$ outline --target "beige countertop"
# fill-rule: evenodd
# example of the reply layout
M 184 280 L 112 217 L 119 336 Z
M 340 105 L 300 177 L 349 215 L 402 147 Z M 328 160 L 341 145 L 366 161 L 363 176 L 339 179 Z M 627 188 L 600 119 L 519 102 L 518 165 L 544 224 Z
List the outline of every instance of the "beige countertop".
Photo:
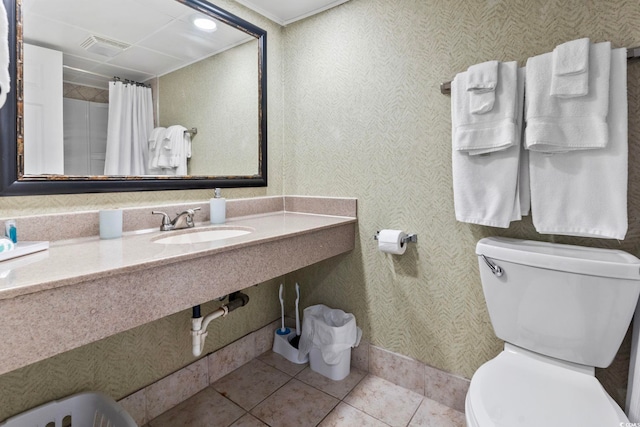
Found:
M 226 295 L 286 274 L 355 249 L 356 219 L 356 199 L 294 196 L 283 196 L 227 201 L 227 222 L 220 227 L 253 230 L 249 234 L 211 242 L 183 244 L 154 243 L 158 238 L 210 229 L 207 204 L 160 206 L 162 210 L 173 213 L 189 208 L 203 207 L 196 218 L 202 220 L 194 228 L 160 232 L 158 218 L 150 214 L 151 207 L 124 209 L 124 232 L 121 238 L 106 240 L 98 239 L 98 211 L 16 218 L 19 239 L 23 241 L 48 240 L 51 244 L 48 250 L 0 262 L 0 335 L 4 344 L 0 347 L 0 374 L 10 371 Z
M 346 224 L 353 223 L 357 220 L 352 217 L 347 217 L 290 212 L 273 212 L 228 219 L 224 225 L 215 226 L 208 223 L 201 223 L 190 229 L 163 231 L 156 229 L 127 232 L 121 238 L 109 240 L 100 240 L 98 236 L 63 240 L 52 242 L 47 250 L 0 263 L 0 300 L 123 273 L 135 271 L 187 260 L 294 236 Z M 252 231 L 246 235 L 208 242 L 188 244 L 162 244 L 152 242 L 160 237 L 215 228 L 239 228 Z

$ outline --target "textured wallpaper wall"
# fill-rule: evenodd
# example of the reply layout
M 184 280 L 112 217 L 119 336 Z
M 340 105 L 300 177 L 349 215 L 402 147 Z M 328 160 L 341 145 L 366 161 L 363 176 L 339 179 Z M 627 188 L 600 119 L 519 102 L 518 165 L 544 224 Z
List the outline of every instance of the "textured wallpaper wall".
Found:
M 594 1 L 568 0 L 451 1 L 443 0 L 352 0 L 338 7 L 285 28 L 285 194 L 352 196 L 358 198 L 359 237 L 355 251 L 342 259 L 331 260 L 292 275 L 288 283 L 299 280 L 303 287 L 304 306 L 320 302 L 353 312 L 373 344 L 409 356 L 441 369 L 467 377 L 501 350 L 502 343 L 495 338 L 484 303 L 474 249 L 478 238 L 497 235 L 620 248 L 640 256 L 640 178 L 637 163 L 640 156 L 640 63 L 629 64 L 630 140 L 629 232 L 624 242 L 538 236 L 528 218 L 506 230 L 455 222 L 453 208 L 451 166 L 450 97 L 440 94 L 439 85 L 473 64 L 489 60 L 517 60 L 523 66 L 528 57 L 550 51 L 559 43 L 586 36 L 595 41 L 611 40 L 616 47 L 640 46 L 640 6 L 636 0 Z M 418 233 L 419 243 L 400 258 L 378 252 L 372 235 L 381 228 L 396 228 Z M 623 386 L 626 373 L 612 368 L 598 376 Z M 616 394 L 618 385 L 609 387 Z
M 259 172 L 258 147 L 259 116 L 258 105 L 258 69 L 257 62 L 258 42 L 253 40 L 159 78 L 160 125 L 165 127 L 175 124 L 181 124 L 187 128 L 198 127 L 198 133 L 192 142 L 192 156 L 188 163 L 188 170 L 190 175 L 254 175 Z
M 349 196 L 358 197 L 359 234 L 354 252 L 289 275 L 286 283 L 301 282 L 304 306 L 320 302 L 354 313 L 367 338 L 376 345 L 413 357 L 443 370 L 470 377 L 476 368 L 499 352 L 502 345 L 493 335 L 479 281 L 474 248 L 479 237 L 498 235 L 620 248 L 640 256 L 640 170 L 635 166 L 640 159 L 640 64 L 629 65 L 630 136 L 629 233 L 623 242 L 539 236 L 528 218 L 506 230 L 456 223 L 453 212 L 450 157 L 450 98 L 439 93 L 438 85 L 473 64 L 491 59 L 519 61 L 522 66 L 527 57 L 548 51 L 565 40 L 588 36 L 595 41 L 611 40 L 616 47 L 640 45 L 640 7 L 636 1 L 527 0 L 454 2 L 443 0 L 355 0 L 282 29 L 230 0 L 216 0 L 217 4 L 256 23 L 269 31 L 269 188 L 225 190 L 225 197 L 282 194 Z M 99 389 L 119 398 L 187 364 L 182 330 L 190 314 L 185 312 L 0 376 L 0 420 L 42 402 L 80 390 Z M 92 209 L 111 205 L 129 206 L 208 199 L 212 191 L 185 191 L 0 198 L 0 217 Z M 252 299 L 267 303 L 266 309 L 250 305 L 224 321 L 231 329 L 210 334 L 209 346 L 220 346 L 277 317 L 276 280 L 250 289 Z M 400 228 L 419 234 L 419 243 L 399 259 L 377 252 L 373 234 L 380 228 Z M 627 346 L 616 366 L 598 374 L 615 398 L 624 385 Z

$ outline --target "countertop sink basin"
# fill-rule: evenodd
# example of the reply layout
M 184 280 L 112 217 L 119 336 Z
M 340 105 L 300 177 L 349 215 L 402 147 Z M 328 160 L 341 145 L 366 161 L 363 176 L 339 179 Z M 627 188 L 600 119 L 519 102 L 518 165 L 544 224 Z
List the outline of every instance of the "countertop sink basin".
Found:
M 194 230 L 189 230 L 181 232 L 177 232 L 166 237 L 161 236 L 153 240 L 154 243 L 163 244 L 190 244 L 210 242 L 220 240 L 227 239 L 244 235 L 251 233 L 253 230 L 236 228 L 215 228 L 217 229 Z

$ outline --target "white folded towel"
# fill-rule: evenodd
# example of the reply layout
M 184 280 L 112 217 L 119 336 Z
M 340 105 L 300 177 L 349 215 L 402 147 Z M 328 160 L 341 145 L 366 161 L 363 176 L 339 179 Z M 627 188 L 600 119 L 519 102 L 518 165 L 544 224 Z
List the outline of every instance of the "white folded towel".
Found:
M 467 91 L 475 92 L 476 91 L 493 91 L 496 89 L 498 80 L 498 61 L 494 60 L 470 66 L 467 70 Z
M 549 53 L 529 58 L 526 67 L 526 105 L 526 146 L 529 150 L 550 153 L 557 153 L 578 150 L 602 148 L 607 145 L 608 137 L 607 116 L 609 108 L 609 82 L 611 51 L 610 42 L 591 44 L 589 58 L 589 94 L 575 98 L 550 97 L 550 86 L 552 78 L 552 54 Z
M 583 38 L 563 43 L 557 46 L 553 52 L 553 74 L 558 76 L 567 75 L 574 75 L 588 72 L 590 42 L 590 38 Z
M 512 221 L 519 220 L 523 217 L 530 215 L 531 205 L 530 185 L 529 164 L 529 151 L 524 149 L 521 145 L 521 148 L 519 162 L 519 171 L 518 182 L 514 212 L 512 216 Z M 524 139 L 524 125 L 522 128 L 522 134 Z M 523 77 L 525 73 L 523 67 Z M 522 119 L 524 123 L 524 116 Z
M 529 215 L 530 211 L 530 185 L 529 172 L 528 151 L 523 148 L 523 144 L 519 142 L 518 145 L 520 147 L 516 193 L 511 221 L 521 220 L 523 216 Z M 523 141 L 524 137 L 524 96 L 526 72 L 524 68 L 518 68 L 518 111 L 516 132 L 517 132 L 518 141 Z
M 589 88 L 589 61 L 590 41 L 587 37 L 558 45 L 553 51 L 552 68 L 553 66 L 550 95 L 560 97 L 578 97 L 587 95 Z
M 158 164 L 161 152 L 161 146 L 166 132 L 166 128 L 162 127 L 155 127 L 152 131 L 148 141 L 149 156 L 148 161 L 148 174 L 162 174 L 162 168 Z
M 467 91 L 470 92 L 469 100 L 470 104 L 470 112 L 473 114 L 483 114 L 492 110 L 495 102 L 495 91 L 498 80 L 498 61 L 493 60 L 479 64 L 475 64 L 467 69 Z
M 523 118 L 524 70 L 516 72 L 516 86 L 511 94 L 514 122 L 512 139 L 514 143 L 507 148 L 484 155 L 471 155 L 467 152 L 456 149 L 454 137 L 452 155 L 452 166 L 455 216 L 458 221 L 504 228 L 508 228 L 511 221 L 518 220 L 529 212 L 528 188 L 524 187 L 528 181 L 527 164 L 521 161 L 521 129 Z M 466 98 L 457 96 L 456 91 L 461 87 L 452 83 L 452 133 L 456 132 L 455 123 L 459 121 L 460 108 L 456 103 L 463 102 L 467 105 Z M 501 97 L 499 102 L 504 102 L 504 97 Z
M 537 231 L 544 234 L 556 234 L 618 239 L 624 239 L 627 229 L 627 185 L 628 163 L 627 118 L 627 68 L 626 49 L 616 49 L 611 52 L 611 83 L 609 95 L 610 110 L 608 118 L 609 144 L 601 150 L 574 151 L 551 156 L 535 152 L 530 152 L 531 197 L 533 222 Z
M 3 2 L 0 2 L 0 109 L 6 101 L 7 96 L 11 89 L 10 84 L 10 79 L 9 68 L 10 62 L 9 58 L 8 22 L 7 14 Z
M 158 166 L 165 169 L 165 174 L 187 175 L 187 159 L 191 157 L 191 143 L 190 136 L 186 128 L 180 125 L 174 125 L 167 128 L 160 149 L 160 154 L 158 162 Z
M 515 138 L 516 120 L 517 62 L 498 63 L 498 80 L 495 90 L 496 101 L 492 110 L 481 115 L 471 114 L 469 98 L 470 94 L 467 90 L 467 72 L 461 73 L 456 76 L 452 83 L 452 108 L 456 109 L 455 118 L 453 124 L 453 146 L 454 150 L 466 152 L 471 155 L 483 154 L 506 149 L 516 143 Z

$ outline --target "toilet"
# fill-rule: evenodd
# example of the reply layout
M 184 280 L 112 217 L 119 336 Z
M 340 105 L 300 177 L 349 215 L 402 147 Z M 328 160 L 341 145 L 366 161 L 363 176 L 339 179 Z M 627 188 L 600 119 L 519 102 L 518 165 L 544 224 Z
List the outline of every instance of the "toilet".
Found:
M 472 377 L 465 403 L 466 421 L 468 427 L 565 427 L 569 426 L 592 427 L 616 427 L 629 421 L 623 411 L 605 391 L 594 375 L 596 367 L 604 368 L 611 364 L 630 324 L 640 292 L 640 260 L 626 252 L 514 239 L 492 237 L 480 240 L 476 246 L 482 284 L 489 314 L 496 336 L 505 341 L 504 349 L 498 356 L 482 365 Z

